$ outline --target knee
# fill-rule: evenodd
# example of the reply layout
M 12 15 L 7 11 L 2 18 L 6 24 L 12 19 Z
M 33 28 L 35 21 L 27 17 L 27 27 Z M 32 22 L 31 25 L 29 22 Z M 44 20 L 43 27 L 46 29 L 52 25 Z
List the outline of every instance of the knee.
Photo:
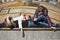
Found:
M 45 16 L 44 15 L 40 15 L 40 16 L 37 17 L 39 18 L 45 18 Z

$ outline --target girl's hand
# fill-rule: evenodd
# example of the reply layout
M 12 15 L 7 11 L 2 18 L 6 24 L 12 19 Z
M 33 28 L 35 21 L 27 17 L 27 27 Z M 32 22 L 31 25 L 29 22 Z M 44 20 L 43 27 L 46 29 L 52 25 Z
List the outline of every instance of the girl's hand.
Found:
M 39 19 L 35 18 L 34 17 L 34 21 L 37 21 Z

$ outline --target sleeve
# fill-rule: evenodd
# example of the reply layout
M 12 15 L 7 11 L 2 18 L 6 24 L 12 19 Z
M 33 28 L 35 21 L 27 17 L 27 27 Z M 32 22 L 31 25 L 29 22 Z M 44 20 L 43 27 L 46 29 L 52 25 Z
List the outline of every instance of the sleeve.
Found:
M 51 23 L 51 19 L 48 17 L 50 16 L 46 16 L 48 22 L 48 26 L 51 27 L 52 26 Z
M 22 20 L 21 20 L 19 21 L 18 22 L 19 28 L 22 28 Z
M 36 9 L 34 16 L 34 18 L 38 18 L 38 13 Z
M 49 27 L 53 26 L 51 24 L 51 22 L 52 22 L 48 15 L 48 11 L 47 8 L 44 8 L 44 16 L 46 16 Z
M 22 28 L 22 24 L 23 16 L 20 16 L 18 22 L 19 28 Z

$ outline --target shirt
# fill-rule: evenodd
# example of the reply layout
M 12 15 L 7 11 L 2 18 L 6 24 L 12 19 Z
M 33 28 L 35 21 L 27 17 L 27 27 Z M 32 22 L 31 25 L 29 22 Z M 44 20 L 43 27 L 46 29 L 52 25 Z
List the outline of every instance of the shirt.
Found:
M 15 21 L 18 20 L 19 29 L 20 28 L 22 28 L 22 21 L 24 17 L 23 16 L 23 15 L 20 16 L 12 19 Z

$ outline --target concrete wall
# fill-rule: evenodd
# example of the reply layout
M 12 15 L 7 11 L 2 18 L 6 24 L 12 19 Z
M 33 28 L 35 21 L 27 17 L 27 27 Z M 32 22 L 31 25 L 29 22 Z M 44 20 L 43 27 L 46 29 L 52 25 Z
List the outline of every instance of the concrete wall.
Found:
M 20 31 L 14 31 L 10 30 L 12 31 L 9 30 L 7 31 L 0 31 L 0 40 L 60 40 L 60 31 L 55 31 L 57 32 L 52 31 L 48 31 L 47 29 L 47 31 L 41 30 L 35 31 L 37 30 L 33 31 L 35 30 L 25 31 L 27 30 L 24 31 L 25 35 L 25 37 L 22 37 Z

